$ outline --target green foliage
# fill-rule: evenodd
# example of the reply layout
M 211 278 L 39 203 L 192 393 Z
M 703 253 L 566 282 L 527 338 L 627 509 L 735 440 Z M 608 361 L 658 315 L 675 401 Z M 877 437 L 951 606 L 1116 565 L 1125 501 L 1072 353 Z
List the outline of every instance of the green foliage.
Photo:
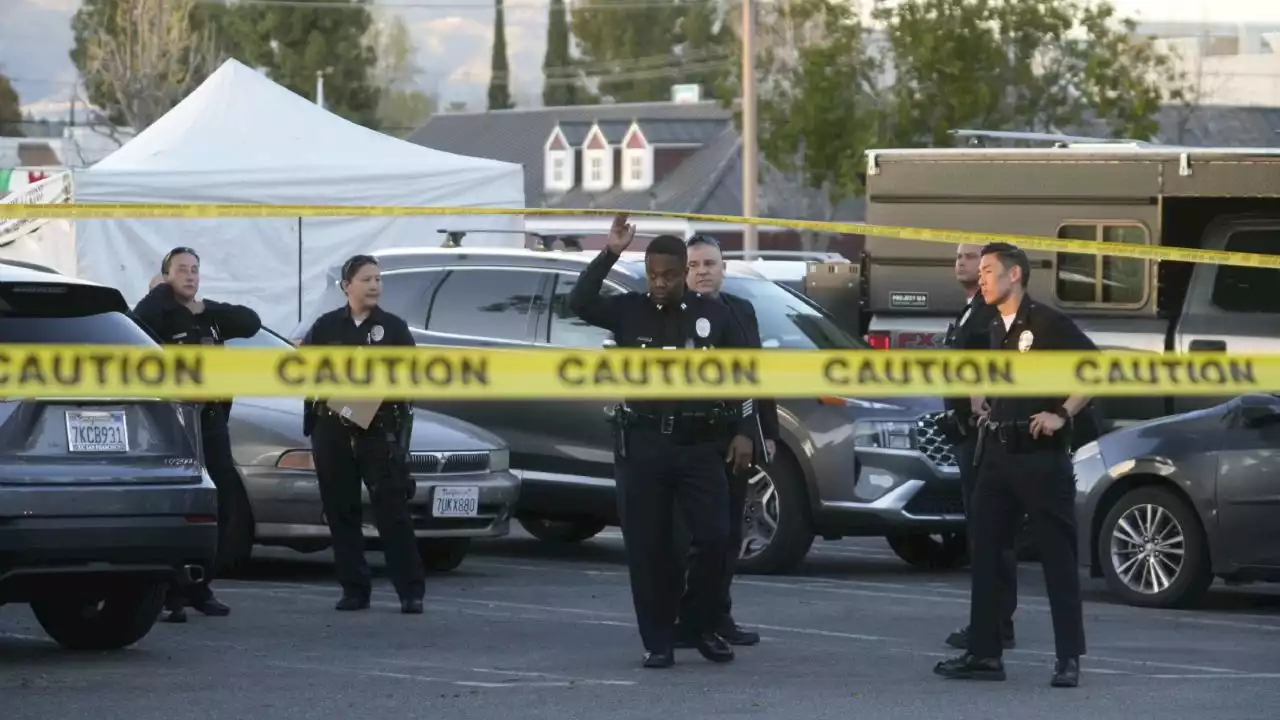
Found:
M 436 109 L 437 100 L 421 90 L 418 84 L 422 71 L 415 59 L 417 50 L 407 26 L 402 17 L 396 16 L 387 23 L 374 26 L 370 32 L 370 44 L 374 47 L 377 59 L 372 79 L 379 92 L 379 102 L 377 111 L 378 127 L 381 131 L 394 135 L 403 135 L 421 126 Z
M 1158 52 L 1151 40 L 1134 35 L 1135 23 L 1118 18 L 1112 5 L 1084 0 L 905 0 L 877 5 L 872 16 L 885 26 L 895 76 L 889 89 L 896 108 L 891 119 L 892 139 L 903 144 L 951 144 L 949 130 L 965 127 L 1043 131 L 1078 127 L 1085 121 L 1097 122 L 1117 136 L 1147 139 L 1156 131 L 1155 115 L 1164 101 L 1182 99 L 1181 80 L 1170 56 Z
M 491 74 L 488 92 L 488 110 L 495 110 L 509 109 L 514 107 L 511 96 L 510 87 L 510 73 L 505 36 L 505 24 L 502 0 L 495 0 L 494 39 L 492 45 Z
M 18 125 L 23 121 L 19 96 L 8 77 L 0 72 L 0 135 L 18 136 L 20 132 Z
M 620 102 L 662 101 L 669 99 L 672 84 L 695 83 L 711 93 L 734 61 L 728 50 L 731 44 L 727 31 L 718 21 L 718 4 L 712 0 L 654 0 L 642 4 L 632 0 L 586 0 L 572 8 L 571 31 L 578 41 L 584 75 L 598 81 L 597 93 Z
M 369 40 L 372 19 L 365 0 L 351 0 L 351 8 L 333 9 L 333 0 L 295 0 L 298 4 L 283 6 L 242 5 L 234 8 L 226 17 L 226 30 L 233 55 L 249 66 L 262 68 L 277 83 L 308 99 L 315 100 L 317 73 L 323 73 L 325 107 L 336 114 L 368 127 L 377 127 L 380 92 L 375 82 L 376 51 Z M 327 7 L 306 7 L 307 3 L 325 3 Z
M 570 46 L 570 33 L 564 0 L 551 0 L 548 12 L 548 24 L 546 46 L 543 68 L 544 79 L 543 102 L 544 106 L 570 106 L 589 103 L 593 99 L 588 91 L 577 81 L 578 69 L 571 55 Z

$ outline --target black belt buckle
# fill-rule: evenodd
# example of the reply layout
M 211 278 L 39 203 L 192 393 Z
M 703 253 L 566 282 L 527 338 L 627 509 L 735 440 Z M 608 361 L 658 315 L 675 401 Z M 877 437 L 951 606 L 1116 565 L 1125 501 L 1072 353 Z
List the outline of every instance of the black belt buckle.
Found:
M 661 418 L 659 427 L 661 434 L 669 435 L 673 434 L 675 417 L 674 415 L 663 415 Z

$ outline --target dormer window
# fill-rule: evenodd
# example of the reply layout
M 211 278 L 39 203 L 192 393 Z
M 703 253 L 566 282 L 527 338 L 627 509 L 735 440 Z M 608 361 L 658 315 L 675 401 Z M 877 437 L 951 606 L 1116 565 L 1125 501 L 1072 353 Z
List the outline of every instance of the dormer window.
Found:
M 561 129 L 557 126 L 548 139 L 544 149 L 544 186 L 547 191 L 555 193 L 564 193 L 573 189 L 575 182 L 575 176 L 574 149 L 567 141 Z
M 653 184 L 653 151 L 638 125 L 633 123 L 623 140 L 622 160 L 623 164 L 621 180 L 623 189 L 630 191 L 648 190 Z
M 582 184 L 583 189 L 590 192 L 600 192 L 609 190 L 613 184 L 614 173 L 613 160 L 613 151 L 598 125 L 593 125 L 586 137 L 583 146 L 583 158 L 584 176 Z

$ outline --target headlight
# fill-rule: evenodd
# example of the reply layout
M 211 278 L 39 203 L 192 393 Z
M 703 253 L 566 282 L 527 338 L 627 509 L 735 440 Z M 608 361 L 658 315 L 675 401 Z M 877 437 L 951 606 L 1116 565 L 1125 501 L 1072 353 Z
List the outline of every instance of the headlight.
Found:
M 908 421 L 857 421 L 854 426 L 854 437 L 855 447 L 870 448 L 910 450 L 915 448 L 917 443 L 916 430 L 916 423 Z
M 1097 441 L 1091 441 L 1080 447 L 1073 455 L 1073 462 L 1081 462 L 1095 456 L 1100 455 L 1100 448 Z
M 510 457 L 509 449 L 504 448 L 490 451 L 489 468 L 491 472 L 499 472 L 508 470 Z
M 295 470 L 315 471 L 315 468 L 311 452 L 307 450 L 290 450 L 281 454 L 276 463 L 276 468 Z

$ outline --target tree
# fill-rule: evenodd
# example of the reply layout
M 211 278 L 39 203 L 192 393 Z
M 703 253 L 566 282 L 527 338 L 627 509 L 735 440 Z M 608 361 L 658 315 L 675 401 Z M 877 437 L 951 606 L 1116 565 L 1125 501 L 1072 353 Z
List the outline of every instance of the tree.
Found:
M 509 109 L 513 107 L 510 90 L 510 72 L 506 46 L 504 13 L 502 0 L 495 0 L 494 39 L 492 45 L 491 74 L 488 92 L 488 110 L 495 110 Z
M 588 94 L 579 84 L 577 79 L 579 71 L 571 56 L 570 49 L 570 33 L 564 0 L 551 0 L 548 12 L 548 25 L 545 56 L 543 66 L 544 81 L 543 102 L 544 106 L 570 106 L 582 104 L 588 99 Z
M 167 112 L 205 79 L 222 60 L 212 16 L 198 8 L 195 0 L 85 0 L 72 19 L 74 46 L 70 55 L 81 75 L 91 103 L 102 110 L 110 123 L 126 125 L 140 133 Z
M 22 136 L 20 125 L 23 121 L 19 96 L 8 77 L 0 72 L 0 135 Z
M 379 127 L 383 132 L 398 134 L 415 129 L 423 124 L 436 109 L 436 100 L 417 87 L 422 70 L 415 60 L 416 48 L 407 26 L 401 17 L 397 16 L 389 23 L 375 25 L 371 30 L 370 44 L 374 47 L 377 60 L 373 73 L 373 81 L 379 92 L 377 115 Z
M 992 129 L 1061 131 L 1090 122 L 1117 136 L 1146 139 L 1158 130 L 1156 115 L 1164 101 L 1180 99 L 1172 57 L 1159 51 L 1151 39 L 1137 36 L 1133 20 L 1120 20 L 1111 4 L 1084 0 L 904 0 L 891 4 L 878 2 L 872 17 L 884 24 L 894 77 L 888 90 L 897 108 L 890 119 L 892 137 L 901 144 L 951 144 L 950 130 L 970 126 Z
M 715 93 L 723 77 L 734 65 L 728 34 L 721 21 L 718 4 L 713 0 L 647 0 L 639 4 L 634 0 L 586 0 L 572 10 L 571 29 L 579 44 L 582 57 L 581 67 L 586 76 L 597 81 L 597 93 L 619 102 L 661 101 L 669 98 L 672 84 L 693 83 L 700 84 L 708 94 Z
M 325 107 L 339 116 L 368 127 L 377 127 L 380 94 L 373 75 L 378 56 L 368 37 L 372 19 L 365 0 L 351 0 L 348 6 L 335 5 L 334 0 L 293 0 L 287 5 L 240 5 L 229 14 L 228 29 L 236 55 L 245 63 L 264 69 L 271 79 L 301 96 L 315 100 L 317 77 L 323 77 Z

